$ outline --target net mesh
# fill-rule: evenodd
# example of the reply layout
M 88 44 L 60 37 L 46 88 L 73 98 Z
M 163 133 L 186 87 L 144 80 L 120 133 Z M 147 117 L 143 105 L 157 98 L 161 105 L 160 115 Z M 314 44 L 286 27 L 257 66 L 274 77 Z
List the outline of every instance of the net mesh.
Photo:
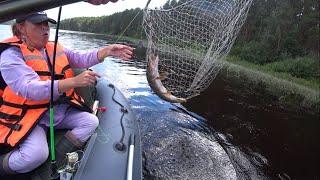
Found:
M 198 95 L 209 86 L 224 64 L 224 57 L 228 54 L 237 35 L 247 16 L 248 11 L 252 3 L 252 0 L 192 0 L 184 1 L 180 0 L 176 6 L 165 9 L 150 9 L 146 8 L 144 11 L 144 28 L 146 32 L 148 43 L 147 48 L 147 54 L 155 54 L 159 56 L 159 71 L 167 74 L 167 78 L 161 82 L 173 95 L 188 99 Z

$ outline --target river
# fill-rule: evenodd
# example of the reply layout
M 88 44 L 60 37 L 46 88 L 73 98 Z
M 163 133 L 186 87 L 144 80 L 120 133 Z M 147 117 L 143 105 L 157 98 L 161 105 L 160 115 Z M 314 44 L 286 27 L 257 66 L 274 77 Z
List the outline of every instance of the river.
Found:
M 254 98 L 244 98 L 244 95 L 255 96 L 255 92 L 238 94 L 233 90 L 238 88 L 233 86 L 218 76 L 213 86 L 201 95 L 193 99 L 185 105 L 175 105 L 165 102 L 152 93 L 145 76 L 146 63 L 144 59 L 136 59 L 126 62 L 112 58 L 106 58 L 104 62 L 93 68 L 99 68 L 99 72 L 106 72 L 102 75 L 105 76 L 120 89 L 130 102 L 132 108 L 136 114 L 140 127 L 143 153 L 144 179 L 158 179 L 181 180 L 188 179 L 192 180 L 231 179 L 292 179 L 317 178 L 315 161 L 306 158 L 319 158 L 317 153 L 308 154 L 304 145 L 291 146 L 291 141 L 296 142 L 294 137 L 289 138 L 292 132 L 286 131 L 287 122 L 291 118 L 285 114 L 279 114 L 287 121 L 275 122 L 277 113 L 261 113 L 262 102 Z M 108 40 L 102 36 L 98 36 L 91 34 L 60 30 L 59 41 L 66 48 L 82 51 L 91 50 L 108 44 Z M 0 25 L 0 40 L 10 36 L 10 26 Z M 320 142 L 318 136 L 307 143 Z M 304 127 L 312 130 L 311 135 L 317 127 Z M 274 118 L 267 123 L 267 118 Z M 54 33 L 52 29 L 50 39 Z M 299 147 L 301 149 L 290 149 Z

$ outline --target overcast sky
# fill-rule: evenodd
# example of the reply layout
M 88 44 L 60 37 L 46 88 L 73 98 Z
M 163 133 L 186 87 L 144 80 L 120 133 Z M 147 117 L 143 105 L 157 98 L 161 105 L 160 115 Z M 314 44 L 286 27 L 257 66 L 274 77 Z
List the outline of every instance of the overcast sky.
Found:
M 144 8 L 148 0 L 120 0 L 116 3 L 109 3 L 105 5 L 101 5 L 97 6 L 84 2 L 81 2 L 63 6 L 62 10 L 61 19 L 72 18 L 72 17 L 93 16 L 97 16 L 110 15 L 116 12 L 120 12 L 125 10 L 126 9 L 131 9 L 139 7 L 140 8 Z M 165 4 L 166 0 L 151 0 L 149 7 L 153 8 L 154 7 L 159 7 Z M 58 8 L 56 8 L 45 11 L 48 15 L 50 17 L 54 19 L 57 19 L 58 13 Z

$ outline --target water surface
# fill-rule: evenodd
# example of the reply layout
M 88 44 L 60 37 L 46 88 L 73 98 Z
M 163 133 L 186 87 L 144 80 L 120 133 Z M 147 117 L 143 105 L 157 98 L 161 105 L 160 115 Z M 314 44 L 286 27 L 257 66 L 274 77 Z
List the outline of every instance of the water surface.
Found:
M 145 69 L 146 63 L 144 59 L 136 59 L 126 62 L 112 58 L 106 58 L 104 62 L 94 67 L 96 71 L 100 72 L 103 78 L 107 78 L 119 88 L 128 99 L 136 115 L 140 126 L 143 154 L 144 175 L 145 179 L 193 179 L 205 180 L 218 179 L 303 179 L 303 177 L 316 177 L 313 161 L 304 160 L 307 158 L 319 158 L 317 153 L 312 153 L 311 157 L 304 155 L 309 152 L 304 148 L 294 150 L 293 147 L 304 147 L 304 145 L 291 146 L 290 140 L 295 142 L 295 137 L 289 138 L 292 133 L 287 131 L 286 127 L 291 119 L 297 122 L 287 112 L 274 109 L 263 109 L 265 102 L 251 96 L 270 98 L 262 93 L 261 96 L 255 96 L 256 92 L 246 93 L 234 90 L 238 89 L 219 77 L 214 83 L 216 88 L 210 88 L 200 96 L 185 104 L 189 111 L 182 106 L 165 102 L 152 93 L 145 76 Z M 60 43 L 67 48 L 82 51 L 92 50 L 108 44 L 108 40 L 102 36 L 95 36 L 91 34 L 61 31 L 59 38 Z M 0 39 L 10 36 L 9 26 L 0 26 Z M 274 122 L 278 114 L 287 121 Z M 319 140 L 320 135 L 315 139 L 311 136 L 307 138 L 312 143 Z M 312 130 L 311 135 L 316 128 L 306 127 Z M 291 152 L 289 156 L 284 156 L 287 152 Z M 193 112 L 203 115 L 202 117 Z M 275 131 L 280 133 L 274 135 Z M 273 121 L 266 121 L 273 118 Z

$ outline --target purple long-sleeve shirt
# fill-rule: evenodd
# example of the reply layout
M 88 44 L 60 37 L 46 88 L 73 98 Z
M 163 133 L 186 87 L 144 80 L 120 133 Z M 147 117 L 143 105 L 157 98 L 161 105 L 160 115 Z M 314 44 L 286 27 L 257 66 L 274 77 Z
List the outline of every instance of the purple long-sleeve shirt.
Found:
M 36 72 L 32 68 L 27 65 L 24 60 L 20 49 L 16 47 L 10 47 L 1 53 L 0 60 L 0 69 L 2 76 L 4 80 L 11 89 L 18 95 L 28 99 L 35 100 L 42 100 L 50 98 L 50 92 L 51 82 L 50 80 L 44 81 L 40 81 L 39 82 L 40 78 Z M 73 68 L 87 68 L 99 63 L 97 54 L 97 50 L 91 52 L 85 53 L 81 53 L 72 51 L 65 48 L 64 51 L 69 61 L 70 66 Z M 58 124 L 64 117 L 64 115 L 68 106 L 63 104 L 61 105 L 55 105 L 55 124 Z M 54 80 L 54 99 L 58 98 L 60 94 L 58 90 L 58 80 Z M 48 112 L 42 119 L 47 119 L 49 116 Z M 44 124 L 48 124 L 50 121 L 45 120 Z M 43 50 L 44 57 L 46 57 Z

